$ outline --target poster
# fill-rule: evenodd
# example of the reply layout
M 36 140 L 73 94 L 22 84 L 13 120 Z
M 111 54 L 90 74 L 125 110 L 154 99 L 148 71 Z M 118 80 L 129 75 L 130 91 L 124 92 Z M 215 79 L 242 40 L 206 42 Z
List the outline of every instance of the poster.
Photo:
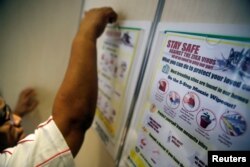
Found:
M 150 25 L 149 23 L 129 22 L 124 22 L 119 24 L 119 26 L 110 26 L 105 30 L 98 56 L 98 97 L 95 121 L 94 122 L 94 126 L 102 140 L 113 157 L 115 159 L 116 154 L 121 138 L 130 105 L 130 101 L 132 98 L 136 80 L 138 74 L 143 53 L 143 47 L 144 47 Z
M 150 59 L 157 61 L 151 70 L 153 75 L 148 74 L 150 83 L 144 93 L 145 97 L 140 104 L 140 110 L 134 124 L 135 129 L 130 132 L 130 138 L 134 135 L 124 157 L 126 166 L 135 166 L 142 167 L 147 166 L 162 167 L 183 166 L 192 167 L 199 166 L 203 167 L 207 166 L 207 156 L 208 150 L 250 150 L 249 140 L 250 136 L 250 129 L 249 125 L 250 115 L 249 111 L 250 105 L 250 40 L 246 38 L 205 34 L 201 34 L 165 31 L 161 33 L 154 54 L 155 59 Z

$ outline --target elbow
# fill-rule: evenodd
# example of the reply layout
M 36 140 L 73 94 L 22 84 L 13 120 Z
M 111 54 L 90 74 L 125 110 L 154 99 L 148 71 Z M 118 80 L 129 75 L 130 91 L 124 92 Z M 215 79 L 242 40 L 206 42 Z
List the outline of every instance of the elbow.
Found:
M 93 121 L 95 115 L 96 105 L 96 97 L 91 97 L 84 100 L 82 99 L 73 98 L 69 98 L 69 96 L 68 95 L 66 99 L 64 96 L 57 96 L 55 100 L 55 101 L 53 109 L 53 117 L 58 117 L 63 121 L 68 122 L 67 125 L 73 128 L 81 129 L 85 131 L 90 127 Z

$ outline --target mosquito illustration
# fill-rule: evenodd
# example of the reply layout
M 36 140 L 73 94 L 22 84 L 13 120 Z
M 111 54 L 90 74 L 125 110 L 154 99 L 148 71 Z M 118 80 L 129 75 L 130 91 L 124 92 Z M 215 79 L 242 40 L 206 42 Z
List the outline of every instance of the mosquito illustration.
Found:
M 228 58 L 225 58 L 223 54 L 221 54 L 221 58 L 220 59 L 216 59 L 216 65 L 214 69 L 216 70 L 229 71 L 233 72 L 234 73 L 236 72 L 243 80 L 247 78 L 250 78 L 250 49 L 247 50 L 243 49 L 241 51 L 237 51 L 233 49 L 235 48 L 231 48 Z

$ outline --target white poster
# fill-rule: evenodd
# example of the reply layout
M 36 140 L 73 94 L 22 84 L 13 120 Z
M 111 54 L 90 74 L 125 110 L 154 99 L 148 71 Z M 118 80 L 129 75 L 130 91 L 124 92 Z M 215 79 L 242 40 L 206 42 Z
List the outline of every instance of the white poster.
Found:
M 127 166 L 152 166 L 157 167 L 170 166 L 186 166 L 190 167 L 201 166 L 207 166 L 207 152 L 210 150 L 250 150 L 249 140 L 250 136 L 249 119 L 250 121 L 250 106 L 249 102 L 250 98 L 250 44 L 249 39 L 230 36 L 223 36 L 208 34 L 201 34 L 166 31 L 160 35 L 158 45 L 154 56 L 156 62 L 152 73 L 151 82 L 148 86 L 147 93 L 143 92 L 148 96 L 141 103 L 140 111 L 136 114 L 141 116 L 136 118 L 134 132 L 136 140 L 131 143 L 125 157 Z
M 141 62 L 150 26 L 149 22 L 129 22 L 127 21 L 115 26 L 110 26 L 105 30 L 101 47 L 98 51 L 98 88 L 99 86 L 96 116 L 94 125 L 103 142 L 105 143 L 111 155 L 115 158 L 124 128 L 125 121 L 127 120 L 128 111 L 132 97 L 140 67 Z

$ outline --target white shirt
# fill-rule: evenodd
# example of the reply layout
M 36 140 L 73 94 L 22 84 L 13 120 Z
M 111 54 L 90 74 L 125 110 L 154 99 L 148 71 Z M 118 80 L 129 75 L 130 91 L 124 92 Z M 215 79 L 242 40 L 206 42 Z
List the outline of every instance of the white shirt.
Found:
M 23 139 L 18 142 L 17 146 L 10 148 L 5 149 L 0 155 L 0 166 L 3 167 L 73 167 L 75 166 L 73 157 L 71 152 L 59 129 L 57 127 L 52 117 L 50 117 L 47 121 L 39 125 L 37 129 L 35 130 L 34 134 L 29 135 Z

